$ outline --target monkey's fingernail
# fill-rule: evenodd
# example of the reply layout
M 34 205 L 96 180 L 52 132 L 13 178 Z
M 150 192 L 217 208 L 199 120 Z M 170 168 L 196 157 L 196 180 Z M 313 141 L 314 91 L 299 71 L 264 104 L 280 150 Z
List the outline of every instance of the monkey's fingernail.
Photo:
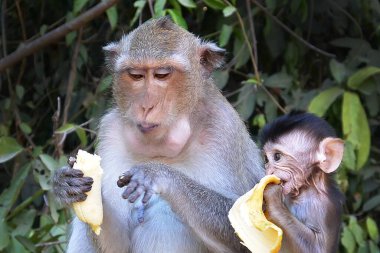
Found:
M 124 175 L 120 175 L 122 176 L 119 176 L 119 180 L 123 180 L 125 176 Z

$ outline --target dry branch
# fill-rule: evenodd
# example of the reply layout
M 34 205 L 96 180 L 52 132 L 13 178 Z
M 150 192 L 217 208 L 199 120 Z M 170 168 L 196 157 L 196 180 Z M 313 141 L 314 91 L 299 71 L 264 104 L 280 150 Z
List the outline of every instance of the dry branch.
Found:
M 34 53 L 50 44 L 54 43 L 63 37 L 67 34 L 73 31 L 77 30 L 82 27 L 87 23 L 105 12 L 109 8 L 118 2 L 118 0 L 110 0 L 106 1 L 102 1 L 98 4 L 71 21 L 66 23 L 37 39 L 31 42 L 22 45 L 14 52 L 0 60 L 0 72 L 2 72 L 6 69 L 12 66 L 24 58 Z

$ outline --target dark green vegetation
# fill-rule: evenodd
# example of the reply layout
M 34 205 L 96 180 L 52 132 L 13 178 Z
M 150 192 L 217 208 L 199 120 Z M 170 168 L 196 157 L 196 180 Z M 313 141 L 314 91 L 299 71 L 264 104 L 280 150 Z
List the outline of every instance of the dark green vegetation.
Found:
M 212 0 L 196 1 L 192 0 L 122 1 L 85 24 L 79 22 L 75 31 L 53 39 L 31 50 L 28 57 L 20 57 L 8 69 L 9 55 L 23 44 L 46 36 L 54 29 L 80 17 L 100 1 L 90 0 L 59 1 L 1 0 L 1 4 L 0 117 L 0 252 L 63 252 L 65 247 L 67 224 L 71 214 L 57 205 L 51 193 L 50 174 L 58 167 L 66 163 L 66 157 L 81 148 L 93 151 L 96 141 L 96 126 L 99 118 L 110 105 L 111 77 L 105 72 L 101 47 L 153 16 L 170 15 L 175 22 L 206 39 L 214 41 L 228 50 L 226 67 L 214 75 L 222 90 L 246 121 L 254 138 L 265 123 L 292 109 L 306 109 L 326 118 L 345 141 L 345 154 L 344 161 L 336 176 L 339 184 L 346 196 L 340 252 L 379 252 L 380 198 L 380 7 L 378 0 L 306 0 L 264 1 L 248 0 L 234 1 Z

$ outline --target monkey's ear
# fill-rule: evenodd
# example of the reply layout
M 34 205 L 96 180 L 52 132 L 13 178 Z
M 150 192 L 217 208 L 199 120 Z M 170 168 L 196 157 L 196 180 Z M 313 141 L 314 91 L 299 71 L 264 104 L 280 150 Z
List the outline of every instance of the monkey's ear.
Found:
M 225 50 L 217 46 L 216 44 L 208 42 L 206 43 L 202 42 L 200 48 L 200 61 L 201 65 L 203 65 L 207 71 L 207 72 L 211 73 L 214 70 L 221 67 L 222 66 L 224 62 Z
M 103 50 L 105 54 L 105 59 L 106 65 L 110 68 L 115 65 L 116 56 L 119 54 L 119 48 L 120 48 L 118 43 L 116 42 L 112 42 L 107 45 L 103 47 Z
M 330 173 L 336 170 L 339 166 L 341 162 L 343 157 L 344 147 L 344 141 L 339 138 L 335 138 L 330 137 L 323 139 L 319 145 L 319 148 L 317 154 L 317 158 L 319 162 L 319 167 L 326 173 Z

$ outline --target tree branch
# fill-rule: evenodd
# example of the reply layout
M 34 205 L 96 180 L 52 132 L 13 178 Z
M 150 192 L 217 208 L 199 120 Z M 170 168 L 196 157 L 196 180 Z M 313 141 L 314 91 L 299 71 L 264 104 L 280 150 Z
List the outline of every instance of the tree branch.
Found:
M 36 52 L 44 47 L 57 41 L 64 36 L 69 33 L 82 27 L 87 23 L 105 12 L 109 8 L 116 4 L 119 0 L 109 0 L 107 1 L 102 1 L 98 4 L 89 10 L 85 12 L 73 20 L 64 24 L 48 33 L 37 39 L 29 43 L 22 45 L 14 52 L 0 60 L 0 73 L 18 62 L 24 58 Z

